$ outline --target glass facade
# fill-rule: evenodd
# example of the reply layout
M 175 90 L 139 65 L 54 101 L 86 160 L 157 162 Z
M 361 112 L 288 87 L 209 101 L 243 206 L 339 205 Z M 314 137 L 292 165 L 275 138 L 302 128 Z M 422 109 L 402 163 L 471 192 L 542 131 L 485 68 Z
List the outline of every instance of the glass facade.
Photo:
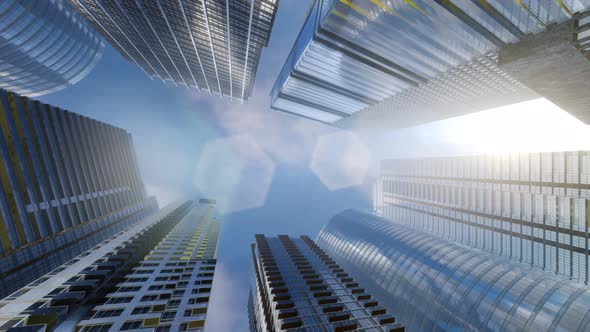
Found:
M 404 1 L 382 0 L 316 0 L 310 9 L 308 17 L 278 77 L 271 94 L 273 109 L 328 123 L 333 123 L 363 109 L 368 109 L 389 98 L 395 98 L 409 89 L 421 97 L 423 84 L 438 79 L 435 85 L 425 85 L 425 89 L 436 98 L 448 98 L 454 103 L 453 95 L 446 95 L 446 89 L 459 94 L 457 103 L 461 104 L 462 92 L 454 90 L 456 82 L 446 82 L 445 74 L 461 65 L 465 73 L 454 76 L 477 91 L 510 96 L 528 92 L 513 83 L 513 79 L 498 69 L 494 62 L 492 69 L 469 68 L 469 65 L 491 56 L 507 44 L 517 42 L 524 35 L 542 31 L 547 24 L 566 21 L 576 12 L 590 7 L 590 1 L 565 0 L 561 1 L 438 1 L 422 0 Z
M 118 51 L 130 61 L 136 63 L 152 78 L 158 78 L 189 87 L 243 101 L 251 95 L 262 49 L 267 46 L 279 0 L 164 0 L 150 1 L 69 0 Z
M 130 134 L 119 128 L 8 92 L 0 89 L 0 244 L 0 299 L 105 239 L 153 212 L 157 209 L 157 202 L 147 197 L 138 167 Z
M 382 174 L 375 193 L 375 209 L 380 215 L 403 223 L 408 226 L 435 234 L 445 238 L 501 255 L 550 271 L 587 284 L 589 279 L 588 248 L 590 217 L 590 153 L 586 151 L 568 152 L 525 153 L 460 157 L 392 160 L 382 162 Z
M 327 254 L 308 237 L 292 238 L 283 234 L 276 237 L 267 237 L 263 235 L 256 235 L 256 242 L 252 247 L 255 275 L 254 289 L 255 295 L 251 290 L 248 306 L 250 332 L 287 331 L 376 331 L 401 332 L 405 330 L 372 296 Z
M 590 331 L 590 288 L 580 283 L 576 283 L 551 273 L 478 249 L 470 248 L 368 213 L 354 210 L 347 210 L 334 217 L 320 233 L 316 241 L 319 246 L 354 277 L 388 310 L 392 310 L 409 331 L 447 331 L 456 330 L 485 331 Z
M 69 4 L 66 0 L 37 1 L 15 0 L 2 0 L 0 4 L 0 87 L 26 96 L 39 96 L 60 90 L 81 80 L 92 70 L 101 56 L 104 48 L 104 43 L 100 35 L 85 22 Z
M 194 206 L 192 201 L 172 203 L 161 210 L 142 219 L 41 277 L 4 300 L 0 301 L 0 332 L 35 331 L 74 331 L 78 322 L 82 319 L 90 317 L 103 318 L 118 317 L 123 311 L 120 307 L 131 302 L 132 293 L 130 289 L 135 289 L 139 279 L 145 284 L 149 276 L 138 272 L 134 275 L 128 271 L 142 270 L 148 263 L 142 261 L 159 242 L 185 219 Z M 118 308 L 111 310 L 91 310 L 97 303 Z M 109 331 L 108 323 L 99 326 L 91 331 Z M 108 297 L 110 292 L 121 293 L 126 297 Z

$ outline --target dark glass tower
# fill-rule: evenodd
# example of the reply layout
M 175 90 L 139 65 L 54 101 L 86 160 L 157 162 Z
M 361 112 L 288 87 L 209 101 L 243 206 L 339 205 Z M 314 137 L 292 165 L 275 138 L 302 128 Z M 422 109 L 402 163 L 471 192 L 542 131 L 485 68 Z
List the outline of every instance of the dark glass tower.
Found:
M 116 331 L 146 329 L 153 331 L 203 331 L 216 262 L 217 239 L 221 228 L 212 204 L 206 200 L 198 203 L 190 201 L 170 204 L 157 213 L 145 218 L 23 288 L 17 296 L 1 301 L 0 331 Z
M 124 57 L 140 66 L 151 77 L 169 81 L 213 94 L 218 94 L 239 100 L 246 100 L 251 94 L 262 49 L 267 46 L 279 0 L 171 0 L 147 1 L 131 0 L 127 1 L 83 0 L 69 0 L 78 10 Z
M 412 331 L 468 330 L 473 331 L 588 331 L 590 327 L 590 287 L 539 269 L 478 249 L 470 248 L 368 213 L 348 209 L 334 217 L 318 236 L 317 244 L 347 271 L 388 310 L 394 310 L 400 322 Z
M 86 22 L 66 0 L 36 1 L 10 0 L 2 0 L 0 4 L 0 87 L 20 94 L 32 97 L 46 94 L 60 90 L 77 82 L 86 76 L 94 67 L 100 58 L 104 48 L 104 42 L 100 35 Z
M 263 235 L 256 235 L 256 243 L 252 245 L 252 250 L 255 272 L 255 292 L 251 292 L 248 307 L 251 332 L 284 331 L 345 331 L 360 330 L 400 332 L 405 330 L 403 326 L 395 322 L 395 318 L 386 312 L 364 287 L 353 278 L 307 236 L 297 239 L 282 235 L 270 238 Z
M 0 193 L 0 299 L 55 268 L 107 238 L 128 227 L 157 209 L 156 201 L 147 197 L 139 171 L 130 134 L 119 128 L 8 92 L 0 89 L 0 181 L 2 186 Z

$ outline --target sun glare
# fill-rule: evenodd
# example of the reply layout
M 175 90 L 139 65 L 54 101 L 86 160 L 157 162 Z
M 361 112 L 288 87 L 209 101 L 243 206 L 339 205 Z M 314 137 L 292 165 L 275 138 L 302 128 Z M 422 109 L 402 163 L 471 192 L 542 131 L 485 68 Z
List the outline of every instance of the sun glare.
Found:
M 443 128 L 452 143 L 469 147 L 488 153 L 556 151 L 570 151 L 590 149 L 590 126 L 586 125 L 544 98 L 530 101 L 490 110 L 445 121 Z

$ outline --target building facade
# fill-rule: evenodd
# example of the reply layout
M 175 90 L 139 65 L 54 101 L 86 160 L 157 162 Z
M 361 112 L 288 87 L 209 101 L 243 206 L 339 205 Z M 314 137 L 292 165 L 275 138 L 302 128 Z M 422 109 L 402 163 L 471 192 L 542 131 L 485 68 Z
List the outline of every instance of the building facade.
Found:
M 107 304 L 113 302 L 126 303 L 127 297 L 109 302 L 105 295 L 112 291 L 118 291 L 118 283 L 131 282 L 126 275 L 135 268 L 142 266 L 142 261 L 167 233 L 171 232 L 190 213 L 194 205 L 191 201 L 170 204 L 159 211 L 146 217 L 74 258 L 29 284 L 11 296 L 0 301 L 0 331 L 73 331 L 81 320 L 96 313 L 91 309 L 98 303 Z M 106 329 L 94 329 L 94 331 L 109 331 Z
M 292 238 L 282 234 L 277 237 L 267 237 L 263 235 L 256 235 L 256 243 L 252 245 L 252 251 L 255 274 L 254 286 L 250 293 L 248 308 L 250 331 L 255 332 L 280 331 L 344 331 L 361 330 L 403 332 L 405 327 L 396 322 L 395 317 L 387 313 L 364 287 L 353 278 L 307 236 Z
M 571 152 L 525 153 L 459 157 L 392 160 L 382 162 L 382 173 L 375 192 L 375 210 L 378 214 L 411 227 L 429 232 L 445 238 L 517 260 L 587 284 L 589 279 L 589 266 L 590 184 L 590 153 L 586 151 Z
M 268 44 L 279 0 L 237 0 L 215 1 L 211 0 L 141 1 L 69 0 L 72 4 L 123 56 L 143 69 L 148 76 L 172 82 L 178 85 L 196 88 L 200 91 L 225 96 L 238 100 L 245 100 L 251 95 L 262 50 Z
M 197 202 L 189 201 L 172 203 L 156 213 L 146 217 L 28 285 L 12 296 L 0 301 L 0 331 L 14 332 L 25 331 L 120 331 L 149 329 L 159 331 L 203 331 L 214 274 L 220 225 L 212 201 L 204 199 Z
M 147 197 L 137 163 L 130 134 L 123 130 L 83 116 L 12 93 L 0 89 L 0 179 L 2 186 L 0 194 L 0 298 L 4 297 L 155 211 L 158 207 L 155 199 Z
M 367 212 L 348 210 L 336 215 L 319 234 L 316 243 L 346 270 L 388 310 L 395 310 L 397 319 L 411 331 L 443 331 L 448 330 L 493 331 L 586 331 L 590 329 L 590 287 L 550 273 L 479 249 L 467 247 L 377 216 Z
M 520 83 L 498 65 L 498 52 L 510 44 L 519 42 L 524 36 L 543 32 L 548 25 L 571 20 L 575 13 L 590 9 L 590 2 L 573 0 L 536 2 L 514 1 L 431 1 L 425 0 L 403 1 L 377 0 L 318 0 L 313 3 L 306 21 L 278 77 L 271 94 L 272 109 L 339 126 L 378 125 L 386 121 L 389 126 L 399 127 L 436 120 L 534 98 L 540 95 Z
M 147 249 L 145 257 L 128 272 L 116 285 L 91 311 L 77 326 L 77 331 L 118 331 L 139 330 L 148 328 L 157 331 L 200 331 L 204 330 L 216 262 L 217 245 L 220 232 L 220 222 L 217 218 L 213 205 L 207 199 L 188 208 L 188 213 L 168 232 L 160 234 L 160 240 L 156 241 L 152 247 Z
M 6 0 L 0 4 L 0 88 L 8 90 L 31 97 L 42 95 L 57 91 L 76 83 L 87 75 L 94 67 L 102 55 L 103 50 L 105 45 L 101 37 L 69 4 L 66 0 L 36 1 Z

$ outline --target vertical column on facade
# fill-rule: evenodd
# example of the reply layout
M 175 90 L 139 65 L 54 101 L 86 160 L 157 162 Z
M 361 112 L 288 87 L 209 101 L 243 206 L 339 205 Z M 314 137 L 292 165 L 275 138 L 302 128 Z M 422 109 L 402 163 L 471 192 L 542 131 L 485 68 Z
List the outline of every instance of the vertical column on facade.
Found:
M 13 160 L 18 157 L 14 154 L 14 147 L 8 145 L 12 143 L 5 117 L 0 114 L 0 119 L 2 135 L 0 135 L 0 154 L 3 160 L 3 167 L 1 171 L 2 180 L 7 198 L 8 205 L 13 216 L 13 219 L 16 225 L 16 229 L 22 243 L 31 242 L 35 240 L 34 233 L 30 221 L 26 212 L 25 203 L 27 199 L 25 196 L 27 192 L 23 192 L 24 183 L 19 183 L 19 178 L 17 174 L 18 160 Z M 20 178 L 22 179 L 22 174 Z
M 103 136 L 109 147 L 108 152 L 109 159 L 113 169 L 114 181 L 111 194 L 114 199 L 117 211 L 130 204 L 125 198 L 123 190 L 124 186 L 123 182 L 124 180 L 124 176 L 122 170 L 121 170 L 123 162 L 119 156 L 119 143 L 113 136 L 113 128 L 108 125 L 103 125 L 101 131 Z
M 136 187 L 140 197 L 144 197 L 146 195 L 144 186 L 140 176 L 140 171 L 135 150 L 133 148 L 133 140 L 130 134 L 126 134 L 127 138 L 128 139 L 124 140 L 127 144 L 127 150 L 129 154 L 133 170 Z
M 79 166 L 77 152 L 73 144 L 71 134 L 66 122 L 65 119 L 67 111 L 63 110 L 60 110 L 54 114 L 54 121 L 56 128 L 58 131 L 58 136 L 62 136 L 63 148 L 62 150 L 67 152 L 67 159 L 66 161 L 69 165 L 71 178 L 72 190 L 76 199 L 76 203 L 81 221 L 81 223 L 87 222 L 89 219 L 89 204 L 84 195 L 85 191 L 83 184 L 83 177 Z
M 78 121 L 79 115 L 72 113 L 67 113 L 67 119 L 72 133 L 72 137 L 75 137 L 74 144 L 76 148 L 82 170 L 85 180 L 85 187 L 84 196 L 86 201 L 90 203 L 91 208 L 90 220 L 97 218 L 101 214 L 99 202 L 93 196 L 96 187 L 95 180 L 95 175 L 91 166 L 89 156 L 88 157 L 89 152 L 86 148 L 84 139 L 80 129 Z
M 97 150 L 103 166 L 104 167 L 105 183 L 105 187 L 101 193 L 109 205 L 109 213 L 117 210 L 117 206 L 115 197 L 109 193 L 116 187 L 113 170 L 113 164 L 110 158 L 110 150 L 112 147 L 108 143 L 103 136 L 104 127 L 102 123 L 93 121 L 91 125 L 97 145 Z
M 91 219 L 91 204 L 88 199 L 86 199 L 87 188 L 86 183 L 86 176 L 83 171 L 77 146 L 77 139 L 73 139 L 71 129 L 68 122 L 69 112 L 63 111 L 56 114 L 67 146 L 71 163 L 75 176 L 75 180 L 76 187 L 74 191 L 75 192 L 79 202 L 81 202 L 83 206 L 81 208 L 82 215 L 81 216 L 84 223 Z
M 57 154 L 56 162 L 57 164 L 57 168 L 61 170 L 62 176 L 65 181 L 63 183 L 65 195 L 62 199 L 72 212 L 74 225 L 77 224 L 81 224 L 86 220 L 83 218 L 82 205 L 78 196 L 77 186 L 73 168 L 71 164 L 71 159 L 70 152 L 65 141 L 65 136 L 58 119 L 58 113 L 64 112 L 61 109 L 49 106 L 47 114 L 48 136 L 50 137 L 50 141 L 54 141 L 54 149 Z
M 125 206 L 131 206 L 134 202 L 132 195 L 133 194 L 131 186 L 127 183 L 132 179 L 130 172 L 129 174 L 128 162 L 124 155 L 122 151 L 123 146 L 123 142 L 121 140 L 122 134 L 121 136 L 120 131 L 112 127 L 108 127 L 108 134 L 111 138 L 113 142 L 115 157 L 118 162 L 116 163 L 119 169 L 120 174 L 119 185 L 122 189 L 120 196 L 122 201 Z
M 129 145 L 129 136 L 124 132 L 117 132 L 117 140 L 121 147 L 121 154 L 124 161 L 124 166 L 127 172 L 126 183 L 129 186 L 130 196 L 133 202 L 141 201 L 143 196 L 138 189 L 138 177 L 136 171 L 133 166 L 132 153 L 133 146 Z
M 60 201 L 61 196 L 59 191 L 60 183 L 54 170 L 52 164 L 48 150 L 48 143 L 43 132 L 42 125 L 42 118 L 40 113 L 45 111 L 38 109 L 42 106 L 38 101 L 34 101 L 29 109 L 37 145 L 39 148 L 40 155 L 42 160 L 41 165 L 45 176 L 49 181 L 49 186 L 51 190 L 52 198 L 51 200 L 47 201 L 47 208 L 56 208 L 58 213 L 58 221 L 61 227 L 60 230 L 64 230 L 69 227 L 67 222 L 68 216 Z
M 24 136 L 17 128 L 16 122 L 14 117 L 15 113 L 16 105 L 11 95 L 10 99 L 8 95 L 5 91 L 0 91 L 0 96 L 5 118 L 6 124 L 9 130 L 8 134 L 11 139 L 8 144 L 12 146 L 14 154 L 11 158 L 14 158 L 13 163 L 18 173 L 20 190 L 22 193 L 26 193 L 27 200 L 25 203 L 29 207 L 25 206 L 26 220 L 23 220 L 24 223 L 31 222 L 28 214 L 33 214 L 34 223 L 31 227 L 36 238 L 44 237 L 48 235 L 48 231 L 40 213 L 37 207 L 38 200 L 36 188 L 33 183 L 33 178 L 31 170 L 30 159 L 28 159 L 23 146 Z
M 37 115 L 38 115 L 42 122 L 42 131 L 47 143 L 48 154 L 51 168 L 52 168 L 52 172 L 56 174 L 56 181 L 60 193 L 56 199 L 56 204 L 64 206 L 66 211 L 68 225 L 71 227 L 77 224 L 77 218 L 69 198 L 71 194 L 69 191 L 67 180 L 64 169 L 62 156 L 60 154 L 58 144 L 55 139 L 53 134 L 52 125 L 49 120 L 49 113 L 53 111 L 52 107 L 48 105 L 44 105 L 43 109 L 39 110 Z
M 107 193 L 112 186 L 111 182 L 112 180 L 111 170 L 108 161 L 107 161 L 104 143 L 101 138 L 99 131 L 98 123 L 94 121 L 86 121 L 87 127 L 92 138 L 92 143 L 94 147 L 102 176 L 102 187 L 99 194 L 105 202 L 107 207 L 107 213 L 111 213 L 114 210 L 112 198 Z
M 79 136 L 82 143 L 84 153 L 85 153 L 90 174 L 92 174 L 92 192 L 89 193 L 97 204 L 99 213 L 97 217 L 105 215 L 107 210 L 104 203 L 97 193 L 102 189 L 102 181 L 96 154 L 91 141 L 90 135 L 86 126 L 87 118 L 76 114 L 76 122 L 80 136 Z
M 56 219 L 60 218 L 60 214 L 56 215 L 56 211 L 51 205 L 52 198 L 51 194 L 52 192 L 48 180 L 47 174 L 42 163 L 41 148 L 35 134 L 31 109 L 31 102 L 25 98 L 17 98 L 13 96 L 18 114 L 16 117 L 19 118 L 25 137 L 25 143 L 31 159 L 36 181 L 36 185 L 39 189 L 42 201 L 37 204 L 43 215 L 47 217 L 49 224 L 47 227 L 51 235 L 57 233 L 60 229 L 60 221 Z

